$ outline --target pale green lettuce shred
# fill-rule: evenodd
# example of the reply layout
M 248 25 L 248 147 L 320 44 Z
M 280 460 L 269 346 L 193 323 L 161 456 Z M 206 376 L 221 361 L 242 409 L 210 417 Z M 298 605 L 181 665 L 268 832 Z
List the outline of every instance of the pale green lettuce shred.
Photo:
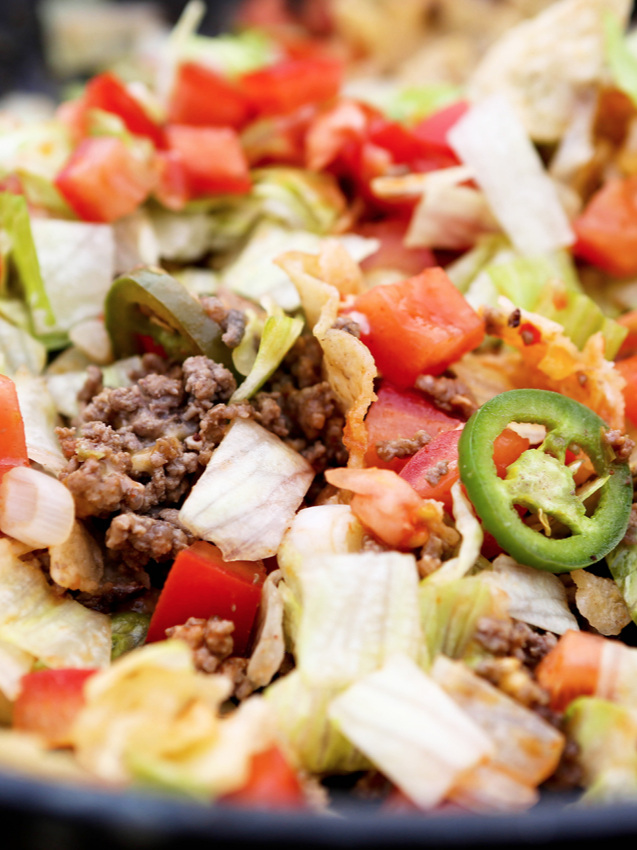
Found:
M 452 558 L 444 562 L 441 567 L 424 580 L 433 585 L 442 584 L 462 578 L 474 567 L 480 556 L 480 551 L 484 537 L 482 528 L 475 515 L 471 504 L 464 494 L 459 480 L 451 488 L 453 507 L 453 514 L 457 529 L 461 535 L 461 543 L 458 553 Z
M 385 104 L 385 111 L 389 117 L 400 122 L 415 123 L 459 100 L 463 93 L 459 86 L 446 82 L 400 88 L 393 97 Z
M 579 630 L 579 626 L 569 607 L 565 588 L 556 575 L 517 563 L 512 557 L 503 554 L 497 557 L 492 564 L 480 575 L 483 579 L 507 594 L 509 615 L 518 620 L 557 634 L 562 634 L 568 630 Z
M 565 713 L 566 728 L 569 736 L 578 746 L 578 761 L 584 772 L 583 780 L 586 790 L 579 804 L 595 803 L 600 804 L 637 799 L 637 716 L 632 708 L 595 697 L 579 697 L 570 704 Z
M 265 320 L 264 316 L 252 308 L 247 308 L 244 312 L 246 318 L 246 322 L 242 339 L 238 346 L 232 350 L 232 356 L 233 364 L 238 373 L 246 377 L 250 372 L 254 365 L 263 331 Z
M 342 733 L 369 758 L 380 772 L 388 777 L 420 808 L 429 809 L 440 803 L 458 782 L 461 776 L 494 753 L 494 742 L 465 711 L 456 704 L 443 688 L 407 657 L 395 654 L 379 669 L 361 678 L 333 700 L 327 714 Z
M 419 661 L 422 646 L 418 600 L 418 577 L 414 555 L 389 551 L 385 552 L 366 552 L 306 557 L 299 572 L 302 610 L 295 649 L 297 667 L 302 677 L 309 685 L 331 689 L 344 687 L 379 667 L 396 652 Z
M 19 558 L 8 539 L 0 539 L 0 640 L 18 648 L 51 667 L 103 668 L 110 664 L 111 636 L 110 619 L 105 615 L 88 609 L 75 600 L 57 595 L 50 586 L 40 568 Z
M 261 697 L 251 697 L 227 717 L 221 717 L 221 708 L 233 687 L 227 677 L 213 674 L 207 675 L 195 671 L 191 650 L 185 642 L 168 640 L 138 648 L 114 661 L 109 669 L 90 678 L 86 688 L 86 703 L 74 725 L 74 741 L 78 763 L 100 778 L 117 782 L 136 780 L 207 798 L 236 789 L 246 782 L 252 755 L 272 744 L 274 724 L 269 706 Z
M 425 580 L 420 583 L 419 596 L 422 628 L 428 658 L 432 663 L 440 653 L 452 659 L 464 659 L 469 655 L 473 655 L 477 649 L 472 643 L 478 622 L 483 617 L 499 617 L 506 609 L 497 593 L 481 575 L 468 576 L 445 583 L 433 584 Z
M 214 453 L 204 472 L 190 492 L 179 512 L 180 522 L 196 536 L 214 543 L 220 548 L 226 560 L 258 560 L 275 554 L 314 477 L 314 470 L 301 455 L 259 424 L 248 419 L 235 419 Z
M 232 77 L 253 71 L 273 63 L 281 54 L 275 42 L 264 32 L 256 30 L 245 30 L 236 34 L 226 34 L 213 37 L 193 34 L 183 42 L 180 48 L 180 60 L 200 63 L 210 67 L 224 75 Z
M 11 377 L 19 370 L 24 369 L 33 374 L 40 374 L 45 369 L 47 352 L 45 346 L 24 329 L 0 317 L 0 373 Z
M 631 44 L 618 17 L 609 10 L 603 17 L 604 33 L 604 42 L 606 57 L 613 79 L 617 87 L 627 95 L 637 106 L 637 53 Z
M 323 241 L 321 236 L 307 230 L 293 230 L 274 221 L 263 219 L 255 229 L 245 247 L 234 261 L 223 270 L 222 283 L 234 292 L 256 302 L 268 295 L 286 312 L 293 312 L 300 307 L 300 299 L 296 288 L 285 271 L 273 262 L 285 252 L 300 251 L 314 254 L 319 253 Z M 353 259 L 359 263 L 378 249 L 378 241 L 352 234 L 334 237 L 346 248 Z
M 345 773 L 370 769 L 371 763 L 353 744 L 349 742 L 327 716 L 332 699 L 339 693 L 338 689 L 314 687 L 307 683 L 297 669 L 278 679 L 265 690 L 265 698 L 272 707 L 279 735 L 292 759 L 298 766 L 314 774 Z
M 303 318 L 284 315 L 281 310 L 276 310 L 265 321 L 256 357 L 249 373 L 233 394 L 230 401 L 232 403 L 248 399 L 258 391 L 277 369 L 302 332 L 304 325 Z
M 62 451 L 55 430 L 60 423 L 56 404 L 47 387 L 45 378 L 40 375 L 34 375 L 24 370 L 19 370 L 13 376 L 24 426 L 27 449 L 30 460 L 37 462 L 47 471 L 56 475 L 66 466 L 66 459 Z
M 25 198 L 11 193 L 0 193 L 0 229 L 9 239 L 9 260 L 15 272 L 29 313 L 31 329 L 46 342 L 53 346 L 59 346 L 65 336 L 55 332 L 55 314 L 43 281 L 30 223 L 28 208 Z
M 43 284 L 54 318 L 53 329 L 41 323 L 38 314 L 34 314 L 34 327 L 36 334 L 41 335 L 51 330 L 59 334 L 67 333 L 73 325 L 83 320 L 97 317 L 103 312 L 104 299 L 113 281 L 115 265 L 115 242 L 113 229 L 110 225 L 50 219 L 33 219 L 31 227 Z
M 611 574 L 631 615 L 633 621 L 637 623 L 637 545 L 625 542 L 621 542 L 617 547 L 607 554 L 605 559 Z

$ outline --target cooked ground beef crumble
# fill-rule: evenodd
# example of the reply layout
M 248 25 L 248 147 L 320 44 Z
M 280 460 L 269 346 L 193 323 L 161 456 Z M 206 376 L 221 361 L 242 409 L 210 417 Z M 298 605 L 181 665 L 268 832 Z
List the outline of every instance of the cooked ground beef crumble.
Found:
M 347 454 L 342 442 L 344 420 L 328 383 L 322 379 L 322 352 L 314 339 L 301 336 L 271 381 L 248 402 L 229 403 L 237 384 L 229 369 L 202 356 L 188 357 L 182 364 L 170 363 L 154 354 L 143 355 L 141 368 L 131 375 L 131 386 L 105 389 L 100 369 L 91 367 L 79 396 L 81 412 L 72 426 L 57 429 L 67 464 L 60 477 L 73 495 L 78 518 L 99 526 L 110 568 L 97 596 L 113 596 L 117 574 L 135 574 L 135 580 L 123 582 L 119 597 L 127 587 L 134 596 L 162 579 L 166 568 L 181 550 L 194 542 L 191 534 L 179 523 L 178 509 L 207 464 L 234 419 L 253 419 L 298 451 L 310 462 L 319 476 L 329 466 L 339 466 L 347 463 Z M 228 328 L 242 325 L 235 315 L 227 313 Z

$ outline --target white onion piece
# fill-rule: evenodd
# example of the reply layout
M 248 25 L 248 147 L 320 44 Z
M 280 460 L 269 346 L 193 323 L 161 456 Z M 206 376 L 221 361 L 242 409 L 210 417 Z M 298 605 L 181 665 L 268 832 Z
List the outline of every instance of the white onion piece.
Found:
M 544 168 L 540 158 L 515 110 L 503 95 L 495 95 L 473 105 L 449 132 L 448 139 L 451 146 L 464 163 L 472 168 L 476 181 L 483 191 L 496 218 L 515 246 L 521 253 L 530 256 L 539 255 L 573 244 L 574 235 L 553 183 Z
M 75 518 L 75 508 L 73 498 L 70 492 L 61 482 L 45 473 L 29 467 L 15 467 L 4 474 L 0 487 L 0 529 L 6 534 L 35 548 L 41 548 L 63 543 L 70 535 Z

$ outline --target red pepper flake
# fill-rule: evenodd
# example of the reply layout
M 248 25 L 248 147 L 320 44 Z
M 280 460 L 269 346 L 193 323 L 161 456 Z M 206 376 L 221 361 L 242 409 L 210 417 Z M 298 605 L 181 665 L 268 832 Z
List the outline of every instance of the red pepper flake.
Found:
M 519 325 L 519 331 L 520 335 L 525 345 L 530 345 L 535 344 L 541 341 L 541 333 L 539 329 L 530 322 Z

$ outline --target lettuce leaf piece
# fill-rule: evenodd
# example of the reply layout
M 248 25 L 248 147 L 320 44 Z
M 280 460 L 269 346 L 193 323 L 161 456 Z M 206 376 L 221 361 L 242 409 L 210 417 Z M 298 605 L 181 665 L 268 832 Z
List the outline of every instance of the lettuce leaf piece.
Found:
M 11 323 L 0 317 L 0 372 L 11 377 L 18 371 L 24 369 L 33 374 L 40 374 L 45 368 L 47 356 L 46 347 L 26 330 Z
M 195 535 L 216 544 L 227 560 L 256 560 L 276 554 L 283 536 L 313 479 L 314 471 L 308 462 L 280 439 L 253 421 L 236 419 L 215 451 L 204 472 L 190 492 L 179 513 L 180 521 Z
M 579 747 L 578 761 L 583 770 L 586 791 L 582 799 L 582 803 L 608 803 L 637 799 L 637 719 L 632 708 L 595 697 L 580 697 L 572 702 L 565 713 L 566 728 L 569 735 Z
M 484 537 L 482 527 L 476 517 L 471 504 L 463 492 L 460 482 L 458 481 L 451 487 L 453 511 L 456 527 L 462 538 L 458 553 L 452 558 L 444 562 L 442 566 L 423 581 L 433 585 L 443 584 L 461 578 L 473 568 L 480 556 L 480 551 Z
M 27 205 L 25 198 L 11 193 L 2 192 L 0 196 L 0 229 L 6 233 L 10 244 L 9 257 L 12 266 L 15 270 L 29 313 L 32 328 L 36 335 L 46 338 L 52 346 L 59 346 L 63 336 L 55 333 L 56 318 L 49 296 L 45 288 L 31 227 Z
M 605 559 L 611 574 L 617 585 L 634 622 L 637 622 L 637 544 L 622 542 L 607 555 Z
M 110 621 L 107 615 L 90 610 L 71 598 L 62 597 L 54 592 L 40 568 L 20 559 L 6 537 L 0 540 L 0 639 L 32 655 L 50 667 L 102 668 L 109 664 L 111 651 L 111 634 Z
M 556 575 L 519 564 L 508 555 L 500 555 L 495 560 L 492 566 L 484 571 L 480 577 L 508 595 L 508 614 L 514 618 L 556 634 L 562 634 L 568 630 L 580 630 L 576 619 L 570 610 L 564 586 Z
M 428 658 L 433 662 L 440 653 L 452 659 L 461 659 L 471 652 L 473 638 L 479 620 L 483 617 L 507 617 L 506 598 L 484 580 L 482 575 L 469 576 L 445 583 L 432 584 L 425 580 L 421 582 L 419 590 L 419 601 L 422 627 Z
M 246 400 L 256 393 L 277 369 L 302 332 L 304 325 L 303 319 L 284 315 L 280 312 L 269 316 L 265 322 L 257 354 L 251 370 L 244 380 L 237 388 L 230 399 L 230 403 Z
M 274 41 L 264 31 L 248 29 L 235 34 L 225 34 L 213 37 L 193 34 L 183 42 L 179 51 L 180 61 L 192 61 L 206 65 L 219 72 L 230 77 L 241 75 L 273 63 L 279 57 L 279 49 Z
M 274 299 L 281 308 L 289 312 L 297 310 L 301 302 L 296 289 L 286 273 L 273 261 L 286 251 L 319 252 L 322 243 L 321 236 L 306 230 L 293 230 L 274 221 L 263 219 L 253 231 L 248 242 L 237 258 L 222 271 L 222 283 L 237 294 L 257 302 L 267 295 Z M 378 245 L 377 240 L 369 239 L 353 234 L 346 234 L 337 238 L 347 249 L 354 260 L 360 261 L 375 252 Z
M 278 734 L 286 750 L 297 765 L 314 774 L 348 773 L 368 769 L 372 766 L 369 760 L 341 733 L 328 716 L 329 704 L 340 691 L 309 686 L 297 669 L 278 679 L 265 690 L 265 699 L 271 705 Z
M 32 654 L 9 642 L 0 639 L 0 693 L 12 702 L 16 699 L 20 690 L 21 677 L 32 670 L 35 658 Z
M 619 18 L 611 10 L 607 10 L 603 17 L 604 45 L 606 59 L 610 68 L 613 80 L 618 88 L 626 94 L 637 106 L 637 56 L 631 49 L 625 35 L 625 30 Z
M 47 332 L 64 333 L 81 320 L 98 317 L 103 311 L 104 300 L 113 280 L 115 264 L 115 241 L 111 225 L 49 219 L 35 219 L 30 223 L 39 263 L 43 285 L 52 308 L 54 323 L 53 328 L 43 325 L 34 313 L 34 330 L 40 336 Z
M 305 558 L 298 574 L 301 588 L 301 616 L 295 650 L 297 666 L 304 680 L 311 686 L 331 689 L 344 687 L 381 666 L 392 654 L 399 653 L 418 660 L 421 649 L 421 637 L 417 590 L 418 578 L 414 555 L 388 551 L 327 555 Z
M 420 808 L 429 809 L 439 804 L 457 783 L 460 776 L 494 753 L 493 742 L 483 731 L 445 692 L 442 687 L 405 656 L 393 655 L 382 668 L 359 680 L 332 701 L 327 715 L 348 739 L 356 746 Z
M 44 469 L 56 475 L 66 466 L 67 462 L 54 429 L 59 425 L 57 406 L 47 387 L 45 378 L 40 375 L 33 375 L 25 370 L 21 370 L 13 375 L 24 425 L 28 456 L 32 460 L 42 465 Z
M 439 656 L 433 665 L 431 676 L 451 698 L 488 736 L 495 746 L 489 764 L 504 771 L 517 781 L 536 787 L 550 776 L 556 768 L 563 750 L 565 741 L 564 736 L 551 724 L 536 712 L 524 706 L 472 671 L 463 663 Z
M 392 119 L 406 123 L 414 123 L 460 99 L 462 95 L 462 88 L 450 83 L 442 82 L 425 85 L 411 86 L 400 89 L 389 101 L 385 107 L 386 114 Z

